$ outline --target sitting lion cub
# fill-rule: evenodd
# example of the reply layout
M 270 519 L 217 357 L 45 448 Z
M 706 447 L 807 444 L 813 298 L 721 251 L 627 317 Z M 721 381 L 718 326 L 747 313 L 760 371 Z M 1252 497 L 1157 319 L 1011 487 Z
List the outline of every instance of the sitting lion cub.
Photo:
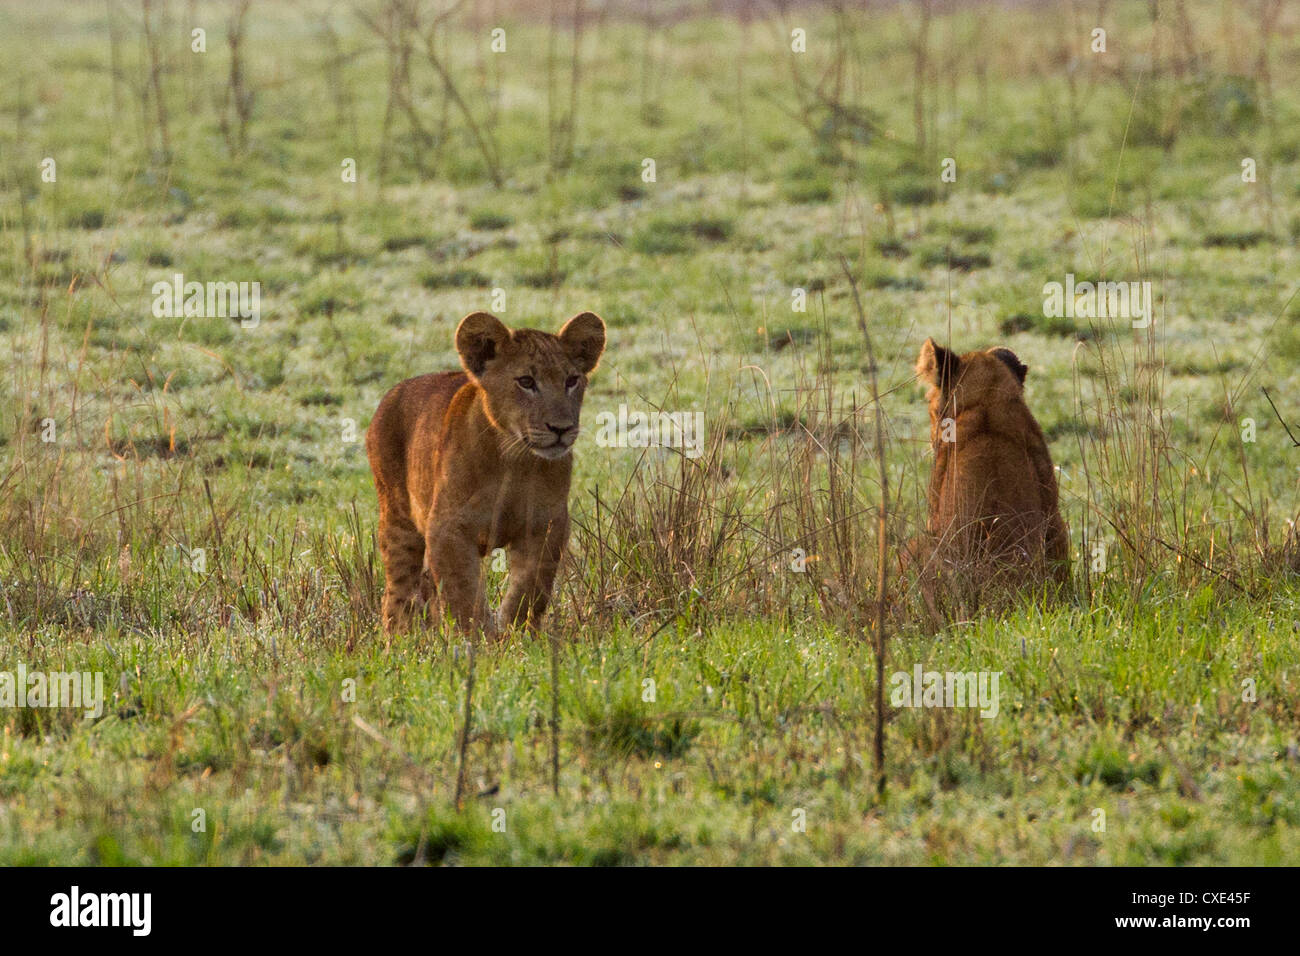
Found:
M 936 574 L 948 573 L 959 583 L 976 585 L 996 581 L 1013 587 L 1040 584 L 1048 578 L 1062 584 L 1069 579 L 1069 536 L 1058 507 L 1058 488 L 1052 462 L 1042 431 L 1025 403 L 1023 387 L 1028 370 L 1011 350 L 1000 347 L 959 356 L 928 338 L 921 349 L 915 371 L 930 386 L 927 396 L 935 461 L 928 493 L 930 540 L 919 547 L 931 588 Z
M 556 571 L 569 537 L 568 498 L 572 469 L 572 446 L 579 433 L 579 417 L 588 375 L 594 370 L 605 347 L 605 325 L 597 315 L 586 311 L 569 320 L 557 335 L 529 329 L 510 330 L 490 313 L 475 312 L 462 319 L 454 338 L 464 371 L 422 375 L 397 384 L 381 401 L 367 432 L 366 447 L 379 498 L 379 539 L 386 579 L 382 608 L 385 634 L 408 629 L 414 612 L 431 598 L 442 600 L 459 626 L 497 633 L 487 609 L 480 563 L 489 550 L 508 548 L 510 585 L 501 609 L 501 626 L 537 623 L 548 604 Z

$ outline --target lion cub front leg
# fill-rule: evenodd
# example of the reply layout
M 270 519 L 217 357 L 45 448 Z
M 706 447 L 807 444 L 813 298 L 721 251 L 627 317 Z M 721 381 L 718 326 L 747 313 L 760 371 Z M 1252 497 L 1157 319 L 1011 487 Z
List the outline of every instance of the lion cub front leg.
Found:
M 446 607 L 460 629 L 481 629 L 489 638 L 496 635 L 496 627 L 487 609 L 486 594 L 481 571 L 482 556 L 479 551 L 476 535 L 459 525 L 445 525 L 433 518 L 430 523 L 427 539 L 428 564 L 436 597 Z
M 535 629 L 549 604 L 555 576 L 567 543 L 568 533 L 567 517 L 528 535 L 510 546 L 510 585 L 501 607 L 501 626 L 507 628 L 524 624 L 530 629 Z

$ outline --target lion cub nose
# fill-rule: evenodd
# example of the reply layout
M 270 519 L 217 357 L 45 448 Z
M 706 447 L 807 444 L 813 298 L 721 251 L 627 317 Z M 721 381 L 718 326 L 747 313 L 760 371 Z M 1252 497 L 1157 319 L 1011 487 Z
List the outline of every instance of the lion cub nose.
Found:
M 546 427 L 556 435 L 557 440 L 559 440 L 574 427 L 572 424 L 568 424 L 560 426 L 549 424 Z

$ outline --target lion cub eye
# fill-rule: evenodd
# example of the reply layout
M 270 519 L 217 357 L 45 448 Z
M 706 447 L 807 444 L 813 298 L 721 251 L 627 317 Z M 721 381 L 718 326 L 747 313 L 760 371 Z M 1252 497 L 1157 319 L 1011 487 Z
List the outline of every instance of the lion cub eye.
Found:
M 536 383 L 533 377 L 529 376 L 521 376 L 516 379 L 517 384 L 526 391 L 536 391 Z
M 571 389 L 576 388 L 580 381 L 580 377 L 576 375 L 570 375 L 566 381 L 566 389 Z

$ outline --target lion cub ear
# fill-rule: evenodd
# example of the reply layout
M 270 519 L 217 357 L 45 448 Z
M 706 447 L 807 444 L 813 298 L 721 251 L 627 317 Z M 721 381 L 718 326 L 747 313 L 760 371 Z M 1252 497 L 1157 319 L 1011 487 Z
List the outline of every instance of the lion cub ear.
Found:
M 1023 386 L 1029 368 L 1021 362 L 1012 350 L 1002 347 L 991 350 L 993 354 L 1009 368 Z
M 562 346 L 585 375 L 595 369 L 604 350 L 606 339 L 606 330 L 604 322 L 593 312 L 583 312 L 570 319 L 557 334 Z
M 931 338 L 927 338 L 921 349 L 916 366 L 916 372 L 923 381 L 942 389 L 950 387 L 957 377 L 960 367 L 960 359 L 954 352 L 939 345 Z
M 463 366 L 470 375 L 476 377 L 482 374 L 488 362 L 499 355 L 510 336 L 509 330 L 499 319 L 488 313 L 480 311 L 469 314 L 460 322 L 455 335 L 455 345 Z

